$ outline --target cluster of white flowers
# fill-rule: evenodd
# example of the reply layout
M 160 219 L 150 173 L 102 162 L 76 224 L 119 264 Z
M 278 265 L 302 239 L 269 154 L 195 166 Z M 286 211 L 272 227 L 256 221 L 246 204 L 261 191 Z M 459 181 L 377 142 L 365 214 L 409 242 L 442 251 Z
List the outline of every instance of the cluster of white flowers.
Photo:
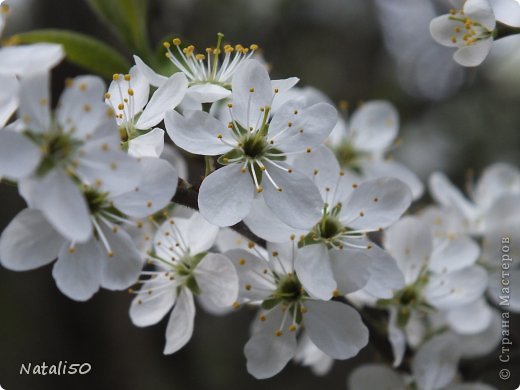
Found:
M 189 341 L 194 330 L 195 300 L 209 313 L 227 313 L 248 305 L 258 309 L 245 350 L 248 372 L 259 379 L 275 376 L 292 359 L 323 375 L 330 369 L 333 359 L 350 359 L 368 344 L 370 334 L 385 326 L 393 351 L 393 365 L 400 366 L 406 353 L 415 353 L 408 375 L 377 364 L 360 368 L 350 377 L 350 389 L 451 389 L 464 389 L 456 370 L 460 358 L 483 355 L 496 345 L 497 302 L 496 288 L 498 237 L 520 231 L 520 171 L 506 164 L 491 165 L 483 174 L 468 200 L 440 172 L 431 175 L 429 187 L 436 204 L 410 213 L 410 204 L 423 196 L 424 186 L 412 170 L 389 158 L 399 131 L 399 115 L 389 102 L 368 101 L 348 118 L 342 118 L 324 95 L 313 89 L 296 87 L 298 79 L 271 80 L 265 65 L 254 56 L 258 46 L 222 45 L 222 34 L 216 46 L 199 55 L 193 46 L 183 47 L 179 39 L 164 43 L 169 58 L 178 71 L 167 77 L 156 73 L 139 58 L 127 74 L 115 74 L 109 88 L 97 76 L 80 76 L 68 81 L 54 111 L 49 94 L 50 69 L 64 57 L 59 45 L 35 45 L 0 48 L 0 177 L 15 184 L 28 207 L 19 213 L 3 231 L 0 242 L 0 264 L 13 271 L 31 270 L 56 260 L 52 272 L 58 288 L 71 299 L 86 301 L 101 287 L 112 290 L 128 289 L 134 295 L 129 314 L 136 327 L 156 324 L 171 310 L 166 332 L 165 354 L 175 353 Z M 462 39 L 469 48 L 488 44 L 495 23 L 470 0 L 461 11 L 432 24 L 432 31 L 442 23 L 460 22 L 470 38 L 455 36 L 454 46 Z M 207 173 L 199 187 L 188 184 L 184 165 L 171 157 L 173 146 L 164 143 L 165 133 L 182 152 L 206 157 Z M 381 322 L 377 328 L 363 315 L 366 308 L 379 311 Z M 518 283 L 511 293 L 511 309 L 519 310 Z M 184 208 L 190 195 L 199 211 Z M 457 54 L 458 58 L 473 56 L 464 46 Z M 510 272 L 518 281 L 520 268 Z

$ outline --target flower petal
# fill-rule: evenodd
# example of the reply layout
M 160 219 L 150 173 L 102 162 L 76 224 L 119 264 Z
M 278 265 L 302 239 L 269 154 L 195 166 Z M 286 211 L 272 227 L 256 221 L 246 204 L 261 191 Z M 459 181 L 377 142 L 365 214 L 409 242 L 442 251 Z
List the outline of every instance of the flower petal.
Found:
M 306 333 L 303 333 L 298 340 L 298 350 L 296 356 L 294 357 L 294 361 L 299 363 L 304 366 L 308 366 L 315 375 L 319 376 L 323 376 L 330 372 L 334 362 L 334 360 L 323 352 L 317 347 L 311 341 Z
M 390 308 L 390 313 L 388 325 L 388 335 L 389 341 L 391 345 L 394 357 L 393 367 L 398 367 L 402 362 L 404 355 L 406 351 L 406 337 L 404 331 L 398 327 L 397 322 L 397 309 L 394 307 Z
M 352 184 L 358 181 L 356 176 L 350 172 L 345 172 L 341 170 L 338 162 L 333 152 L 325 146 L 320 146 L 311 152 L 300 155 L 294 160 L 293 168 L 303 173 L 312 180 L 319 190 L 324 201 L 328 203 L 330 207 L 333 207 L 339 202 L 343 201 L 353 191 Z
M 139 129 L 147 129 L 156 125 L 164 119 L 165 113 L 174 109 L 183 99 L 188 86 L 188 81 L 185 75 L 179 72 L 170 77 L 168 80 L 155 91 L 146 107 L 139 118 L 135 126 Z
M 111 290 L 124 290 L 133 284 L 137 280 L 142 267 L 142 260 L 139 252 L 129 234 L 121 228 L 117 228 L 101 225 L 102 231 L 110 247 L 100 251 L 100 255 L 102 263 L 101 287 Z
M 40 211 L 33 209 L 24 209 L 15 217 L 3 231 L 0 242 L 0 259 L 3 266 L 14 271 L 23 271 L 33 269 L 47 264 L 56 259 L 61 248 L 65 241 L 63 237 L 59 235 L 47 221 Z
M 483 208 L 488 208 L 498 199 L 503 195 L 509 193 L 520 193 L 520 173 L 518 169 L 511 165 L 503 163 L 496 163 L 486 168 L 479 180 L 475 189 L 474 198 L 476 203 Z
M 160 87 L 168 78 L 162 75 L 158 74 L 144 62 L 141 58 L 135 55 L 133 57 L 137 67 L 140 72 L 147 80 L 149 84 L 155 87 Z
M 100 130 L 99 127 L 102 123 L 106 123 L 107 116 L 109 116 L 109 107 L 102 101 L 106 87 L 104 81 L 100 78 L 96 76 L 78 76 L 70 81 L 61 96 L 56 113 L 57 119 L 63 131 L 72 134 L 74 138 L 81 139 L 90 140 L 95 133 Z M 111 118 L 113 123 L 110 130 L 116 132 L 118 131 L 114 120 Z M 115 147 L 119 146 L 119 138 L 116 143 L 112 143 L 109 145 Z
M 194 212 L 189 219 L 186 228 L 180 227 L 181 232 L 184 234 L 184 239 L 193 254 L 197 254 L 208 251 L 215 243 L 219 230 L 220 228 L 206 221 L 200 213 Z
M 169 320 L 166 331 L 166 343 L 163 354 L 171 354 L 177 351 L 187 344 L 193 333 L 195 310 L 194 300 L 191 292 L 185 288 L 183 288 L 180 293 Z
M 366 251 L 345 248 L 339 250 L 335 249 L 331 249 L 328 253 L 330 257 L 330 264 L 335 279 L 337 283 L 340 295 L 348 294 L 362 289 L 367 283 L 371 275 L 372 259 Z
M 41 151 L 33 142 L 23 135 L 16 132 L 4 129 L 0 131 L 0 177 L 5 176 L 9 178 L 17 180 L 27 176 L 33 172 L 37 167 L 41 158 Z
M 457 47 L 457 43 L 453 42 L 452 38 L 455 34 L 454 33 L 454 29 L 456 25 L 449 14 L 445 14 L 437 17 L 433 19 L 430 23 L 430 31 L 431 35 L 436 42 L 444 46 L 451 47 Z
M 239 222 L 248 215 L 251 208 L 254 197 L 255 191 L 251 176 L 246 172 L 242 172 L 241 167 L 235 164 L 232 164 L 219 169 L 208 176 L 202 183 L 200 188 L 198 202 L 201 214 L 210 222 L 218 226 L 230 226 Z
M 412 363 L 412 372 L 417 384 L 420 389 L 428 390 L 441 389 L 453 380 L 457 372 L 457 368 L 460 357 L 452 347 L 457 341 L 454 335 L 450 333 L 433 337 L 423 344 L 416 354 Z
M 493 351 L 495 351 L 501 341 L 502 319 L 501 313 L 497 310 L 493 308 L 492 311 L 492 318 L 488 327 L 482 332 L 471 335 L 459 335 L 457 348 L 458 352 L 462 353 L 463 358 L 480 358 L 488 355 Z
M 319 191 L 312 181 L 303 174 L 296 171 L 292 171 L 287 172 L 266 161 L 265 165 L 272 180 L 269 180 L 265 171 L 263 175 L 263 193 L 266 204 L 281 221 L 293 227 L 303 229 L 311 227 L 320 219 L 323 202 Z M 273 185 L 273 181 L 279 187 L 277 188 Z
M 469 0 L 464 3 L 463 11 L 465 15 L 481 24 L 489 30 L 492 31 L 495 29 L 496 24 L 496 20 L 491 5 L 488 0 Z
M 170 202 L 176 191 L 178 178 L 177 173 L 173 167 L 166 161 L 152 157 L 144 157 L 139 160 L 139 164 L 142 171 L 141 180 L 134 190 L 122 194 L 111 199 L 116 207 L 121 211 L 129 216 L 137 218 L 143 218 L 153 214 L 167 206 Z
M 188 96 L 198 102 L 203 103 L 213 103 L 220 100 L 232 95 L 230 90 L 215 84 L 205 83 L 203 84 L 196 84 L 188 88 L 187 93 Z
M 496 200 L 483 216 L 482 221 L 476 221 L 481 223 L 486 232 L 498 231 L 509 232 L 517 230 L 520 222 L 520 193 L 516 194 L 506 194 Z
M 89 299 L 99 290 L 100 284 L 102 266 L 100 256 L 100 250 L 97 243 L 93 237 L 86 244 L 78 244 L 71 249 L 68 245 L 63 245 L 60 251 L 58 259 L 53 268 L 52 274 L 60 291 L 65 295 L 72 299 L 79 301 L 85 301 Z
M 321 145 L 331 132 L 337 121 L 337 111 L 333 106 L 327 103 L 318 103 L 311 106 L 297 110 L 293 109 L 292 102 L 288 102 L 278 112 L 274 114 L 268 134 L 268 139 L 269 143 L 285 152 L 303 152 L 309 148 L 313 148 Z M 289 121 L 283 122 L 276 119 L 277 115 L 283 115 L 287 105 L 292 114 Z
M 132 156 L 137 158 L 140 157 L 152 157 L 159 158 L 163 152 L 164 146 L 164 130 L 159 128 L 155 128 L 148 132 L 133 139 L 129 140 L 128 145 L 128 153 Z
M 371 243 L 371 249 L 365 253 L 372 259 L 370 270 L 370 277 L 363 291 L 374 297 L 388 299 L 393 297 L 393 291 L 401 289 L 405 286 L 404 276 L 396 262 L 389 253 L 373 243 Z
M 456 309 L 448 311 L 446 318 L 451 328 L 459 334 L 477 334 L 486 330 L 492 321 L 493 313 L 491 308 L 484 298 L 481 298 L 472 303 Z
M 123 119 L 118 119 L 118 125 L 124 121 L 132 121 L 134 117 L 142 111 L 148 101 L 150 86 L 145 76 L 140 71 L 139 66 L 132 66 L 129 72 L 130 80 L 122 74 L 113 81 L 111 83 L 108 90 L 108 96 L 110 96 L 109 103 L 117 113 L 123 113 Z M 123 111 L 118 108 L 121 103 L 125 106 Z M 131 97 L 129 92 L 130 88 L 133 92 Z
M 247 360 L 247 371 L 257 379 L 265 379 L 273 376 L 280 372 L 295 355 L 297 350 L 296 333 L 288 330 L 288 323 L 284 329 L 278 329 L 282 322 L 283 313 L 281 309 L 276 308 L 266 315 L 266 320 L 258 323 L 256 330 L 246 344 L 244 348 L 244 353 Z M 275 333 L 277 330 L 281 330 L 281 335 L 276 337 Z
M 494 41 L 490 38 L 478 41 L 474 44 L 462 47 L 455 52 L 453 56 L 454 60 L 461 65 L 468 67 L 474 67 L 480 65 L 488 55 L 491 49 Z
M 237 300 L 238 294 L 238 279 L 237 272 L 231 261 L 223 255 L 219 254 L 209 253 L 203 259 L 197 266 L 194 272 L 196 278 L 206 302 L 208 302 L 217 307 L 230 307 Z
M 391 160 L 373 160 L 362 163 L 362 171 L 367 178 L 373 178 L 390 177 L 398 179 L 405 183 L 411 190 L 413 199 L 419 199 L 423 193 L 424 189 L 423 184 L 414 172 L 401 163 Z
M 0 74 L 13 74 L 26 77 L 31 74 L 39 72 L 47 72 L 61 61 L 64 57 L 64 51 L 62 45 L 43 43 L 38 44 L 3 47 L 0 51 Z
M 428 264 L 432 250 L 432 234 L 429 226 L 420 220 L 413 217 L 405 217 L 389 228 L 385 235 L 384 242 L 387 250 L 396 261 L 404 275 L 406 284 L 412 283 L 416 281 L 423 266 Z
M 362 151 L 376 152 L 381 151 L 391 146 L 397 135 L 399 127 L 399 117 L 396 109 L 389 103 L 385 101 L 371 101 L 364 104 L 353 113 L 350 123 L 350 135 L 355 148 Z
M 467 228 L 464 223 L 463 219 L 454 209 L 449 207 L 428 206 L 419 213 L 419 218 L 426 222 L 431 228 L 437 246 L 437 241 L 441 241 L 450 236 L 458 236 L 462 234 L 466 234 Z
M 308 233 L 307 230 L 293 228 L 279 220 L 274 213 L 265 203 L 263 199 L 254 199 L 251 211 L 244 220 L 244 221 L 251 231 L 258 236 L 270 242 L 285 242 L 289 240 L 292 235 L 299 237 Z
M 13 75 L 4 75 L 0 74 L 0 85 L 2 85 L 0 92 L 0 129 L 4 126 L 18 107 L 19 102 L 18 95 L 19 84 L 17 78 Z
M 220 228 L 215 242 L 215 246 L 219 253 L 224 253 L 230 250 L 236 249 L 240 249 L 251 250 L 248 246 L 250 240 L 241 234 L 240 234 L 231 228 Z
M 271 80 L 271 83 L 273 90 L 278 90 L 277 94 L 282 94 L 286 92 L 292 88 L 299 82 L 299 78 L 295 77 L 289 77 L 291 78 L 275 80 Z
M 204 155 L 218 155 L 226 153 L 231 149 L 229 143 L 236 144 L 236 142 L 224 124 L 205 112 L 201 111 L 187 111 L 184 116 L 174 111 L 171 111 L 165 114 L 165 124 L 167 133 L 176 145 L 190 153 Z
M 47 131 L 50 125 L 50 97 L 49 74 L 45 72 L 29 74 L 23 78 L 20 83 L 20 99 L 18 116 L 23 119 L 27 127 L 34 132 L 42 132 Z
M 456 270 L 475 264 L 480 254 L 480 249 L 477 243 L 469 237 L 464 236 L 460 236 L 451 239 L 449 238 L 439 245 L 435 247 L 430 260 L 429 269 L 438 273 L 455 271 Z
M 140 327 L 144 327 L 158 323 L 170 311 L 174 304 L 176 299 L 176 288 L 174 284 L 171 284 L 170 288 L 166 287 L 170 280 L 165 281 L 164 277 L 159 276 L 144 283 L 140 289 L 141 293 L 134 298 L 129 309 L 129 314 L 133 324 Z M 152 290 L 151 294 L 145 293 Z
M 297 253 L 295 260 L 295 271 L 306 291 L 312 296 L 320 299 L 327 300 L 331 298 L 337 285 L 330 262 L 328 251 L 326 246 L 321 244 L 315 244 L 302 247 Z
M 258 123 L 259 117 L 264 115 L 260 108 L 270 107 L 273 99 L 274 91 L 267 70 L 261 63 L 256 60 L 251 59 L 243 62 L 233 76 L 232 83 L 232 90 L 233 114 L 235 119 L 246 129 Z
M 478 266 L 471 266 L 446 274 L 430 276 L 429 282 L 424 289 L 424 296 L 427 301 L 438 309 L 443 310 L 461 307 L 471 303 L 480 298 L 485 291 L 487 286 L 487 274 L 485 270 Z
M 178 173 L 178 176 L 186 180 L 189 180 L 188 166 L 187 162 L 184 158 L 179 149 L 169 144 L 165 144 L 164 149 L 161 155 L 162 159 L 167 161 L 175 168 Z
M 344 203 L 340 215 L 341 222 L 346 226 L 356 229 L 372 229 L 385 228 L 397 221 L 410 205 L 412 198 L 410 190 L 407 185 L 397 179 L 391 178 L 381 178 L 372 180 L 366 181 L 353 190 L 349 197 Z
M 111 149 L 103 145 L 101 147 L 95 145 L 87 145 L 82 149 L 79 164 L 76 169 L 76 174 L 79 176 L 83 183 L 110 193 L 114 196 L 118 194 L 134 190 L 141 180 L 142 173 L 141 168 L 136 159 L 135 159 L 119 149 Z
M 313 343 L 330 357 L 341 360 L 350 358 L 358 354 L 359 351 L 367 345 L 368 341 L 368 330 L 363 323 L 359 314 L 355 309 L 345 304 L 334 301 L 320 301 L 308 300 L 305 305 L 308 311 L 304 314 L 303 319 L 308 334 Z
M 89 210 L 85 199 L 78 188 L 73 182 L 67 174 L 59 169 L 55 169 L 43 177 L 32 177 L 24 180 L 19 183 L 21 193 L 32 208 L 39 209 L 55 229 L 65 237 L 75 242 L 86 242 L 92 233 L 92 225 Z
M 276 290 L 276 286 L 270 278 L 269 273 L 269 264 L 265 261 L 251 253 L 243 249 L 233 249 L 225 253 L 225 256 L 230 259 L 236 269 L 239 281 L 239 299 L 249 301 L 265 300 L 270 294 Z M 249 288 L 245 286 L 250 286 Z

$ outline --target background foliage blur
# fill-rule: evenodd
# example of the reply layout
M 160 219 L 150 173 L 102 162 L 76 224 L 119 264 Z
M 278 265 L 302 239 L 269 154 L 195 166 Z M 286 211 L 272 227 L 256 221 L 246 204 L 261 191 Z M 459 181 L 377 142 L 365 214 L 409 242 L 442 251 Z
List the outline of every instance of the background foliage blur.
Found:
M 429 22 L 435 15 L 446 11 L 449 3 L 439 0 L 150 0 L 148 15 L 150 43 L 159 48 L 165 36 L 178 36 L 202 49 L 215 44 L 217 32 L 223 32 L 230 43 L 259 44 L 275 78 L 299 76 L 301 86 L 310 85 L 324 91 L 334 102 L 348 100 L 351 112 L 360 102 L 372 99 L 389 99 L 401 113 L 403 143 L 395 154 L 425 179 L 435 170 L 443 170 L 462 187 L 471 169 L 478 175 L 483 167 L 497 160 L 520 165 L 520 127 L 520 38 L 511 37 L 499 42 L 484 65 L 476 69 L 463 69 L 451 60 L 451 51 L 434 43 L 428 32 Z M 243 310 L 223 318 L 210 317 L 199 310 L 193 339 L 189 345 L 173 356 L 162 356 L 166 322 L 146 329 L 135 328 L 128 317 L 129 295 L 124 293 L 101 292 L 85 303 L 72 302 L 59 293 L 51 276 L 51 265 L 35 271 L 20 273 L 0 269 L 0 384 L 7 389 L 265 389 L 284 389 L 345 388 L 346 378 L 351 369 L 363 361 L 379 359 L 373 346 L 366 347 L 358 358 L 335 364 L 331 373 L 323 378 L 314 377 L 310 371 L 292 364 L 275 378 L 259 382 L 247 374 L 242 349 L 248 337 L 248 324 L 255 311 Z M 10 0 L 12 11 L 3 39 L 15 33 L 43 28 L 63 28 L 89 34 L 118 48 L 130 62 L 131 54 L 82 0 Z M 70 362 L 91 362 L 93 369 L 88 376 L 19 376 L 21 362 L 57 364 L 60 360 Z M 462 369 L 468 380 L 482 380 L 499 387 L 497 353 L 488 358 L 472 362 Z M 1 184 L 0 189 L 0 231 L 24 205 L 14 188 Z M 63 63 L 53 73 L 54 98 L 58 98 L 65 78 L 87 72 L 69 63 Z M 520 344 L 517 328 L 512 343 Z M 519 348 L 511 358 L 520 362 Z M 127 69 L 112 69 L 123 73 Z

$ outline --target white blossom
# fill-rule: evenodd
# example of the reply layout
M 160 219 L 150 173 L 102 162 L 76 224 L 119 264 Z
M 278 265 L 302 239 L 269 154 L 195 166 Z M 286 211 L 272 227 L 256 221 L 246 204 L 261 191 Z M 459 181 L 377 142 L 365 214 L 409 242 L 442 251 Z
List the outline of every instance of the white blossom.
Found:
M 154 158 L 141 159 L 138 165 L 142 178 L 136 187 L 124 192 L 105 192 L 95 188 L 83 188 L 83 195 L 87 203 L 89 225 L 94 232 L 86 242 L 78 242 L 63 235 L 50 222 L 43 212 L 35 209 L 25 209 L 14 218 L 4 231 L 0 243 L 0 260 L 3 266 L 11 270 L 22 271 L 33 269 L 49 263 L 58 258 L 53 268 L 53 276 L 59 289 L 70 298 L 83 301 L 88 299 L 101 287 L 113 290 L 123 290 L 135 281 L 142 266 L 141 256 L 131 237 L 126 230 L 127 225 L 140 230 L 144 225 L 138 218 L 144 218 L 162 209 L 168 204 L 176 189 L 177 181 L 175 170 L 167 162 Z
M 188 83 L 186 77 L 181 73 L 176 73 L 168 79 L 155 91 L 149 100 L 150 85 L 137 66 L 133 66 L 127 74 L 114 74 L 108 91 L 105 95 L 105 101 L 113 107 L 123 142 L 127 143 L 129 154 L 138 157 L 160 157 L 164 147 L 164 131 L 159 128 L 150 129 L 163 120 L 165 113 L 175 108 L 184 98 Z
M 346 169 L 351 169 L 363 178 L 370 178 L 391 177 L 399 179 L 409 186 L 415 200 L 422 195 L 424 187 L 419 178 L 406 166 L 390 157 L 389 153 L 396 147 L 399 127 L 399 117 L 397 111 L 389 102 L 375 100 L 366 102 L 354 111 L 348 123 L 341 118 L 329 138 L 329 142 L 336 153 L 340 163 Z
M 305 329 L 306 333 L 315 346 L 333 359 L 347 359 L 356 355 L 368 342 L 368 331 L 356 310 L 344 303 L 315 299 L 306 291 L 305 286 L 300 280 L 295 265 L 298 261 L 296 244 L 292 242 L 286 245 L 273 247 L 267 260 L 260 251 L 255 254 L 242 249 L 236 249 L 226 252 L 226 256 L 230 258 L 237 270 L 239 278 L 239 302 L 260 303 L 261 309 L 253 325 L 253 334 L 243 349 L 247 359 L 247 370 L 259 380 L 272 377 L 284 368 L 288 361 L 295 357 L 298 351 L 297 335 L 300 329 Z
M 166 56 L 178 70 L 184 74 L 189 80 L 189 87 L 187 93 L 187 98 L 194 103 L 212 103 L 230 96 L 231 81 L 235 73 L 244 62 L 252 57 L 258 49 L 257 45 L 253 44 L 248 48 L 239 44 L 234 46 L 227 44 L 222 47 L 223 34 L 219 33 L 216 47 L 206 49 L 204 53 L 196 53 L 196 49 L 192 44 L 181 49 L 182 41 L 178 38 L 171 40 L 174 47 L 173 51 L 169 42 L 163 42 L 167 51 Z M 138 57 L 133 56 L 138 67 L 148 79 L 151 85 L 159 87 L 166 81 L 166 77 L 156 73 Z
M 20 164 L 28 168 L 28 160 L 34 168 L 28 176 L 26 171 L 19 182 L 19 191 L 31 208 L 39 209 L 59 233 L 75 242 L 86 242 L 92 234 L 92 230 L 87 201 L 82 193 L 78 183 L 104 191 L 122 193 L 133 189 L 140 181 L 138 162 L 120 150 L 117 126 L 109 109 L 102 101 L 104 85 L 100 78 L 92 76 L 81 76 L 69 81 L 66 89 L 62 95 L 55 114 L 51 113 L 47 73 L 26 76 L 21 81 L 19 118 L 20 116 L 22 133 L 7 141 L 13 142 L 12 148 L 18 147 L 20 135 L 33 143 L 32 153 L 24 153 L 14 156 L 10 152 L 0 158 L 0 165 L 4 174 L 13 176 L 5 170 Z M 9 150 L 11 143 L 3 143 L 3 147 Z M 36 153 L 39 158 L 34 165 Z
M 378 297 L 385 297 L 391 295 L 392 290 L 402 287 L 404 281 L 392 259 L 366 238 L 367 233 L 380 231 L 395 222 L 408 207 L 411 201 L 411 193 L 407 186 L 397 179 L 385 178 L 369 180 L 358 185 L 351 176 L 341 169 L 335 157 L 329 149 L 322 146 L 296 160 L 294 164 L 295 168 L 314 181 L 321 193 L 322 214 L 303 228 L 295 229 L 285 224 L 272 212 L 258 201 L 245 222 L 256 235 L 273 242 L 283 242 L 292 237 L 307 245 L 300 251 L 301 260 L 296 265 L 301 280 L 305 283 L 309 292 L 323 299 L 328 299 L 334 294 L 348 294 L 363 287 L 372 271 L 374 279 L 369 290 Z M 343 281 L 358 274 L 359 288 L 352 290 L 343 287 Z
M 457 48 L 453 56 L 454 60 L 461 65 L 469 67 L 477 66 L 481 64 L 487 56 L 492 47 L 496 21 L 492 8 L 488 0 L 466 0 L 461 10 L 451 10 L 449 14 L 440 16 L 432 20 L 430 26 L 430 31 L 434 39 L 440 44 L 445 46 Z
M 189 219 L 179 218 L 168 218 L 159 228 L 154 239 L 154 249 L 149 252 L 148 263 L 155 268 L 150 271 L 143 271 L 140 290 L 134 291 L 137 295 L 130 306 L 130 317 L 136 326 L 148 326 L 157 323 L 171 310 L 166 332 L 165 354 L 171 354 L 183 347 L 192 337 L 195 313 L 194 296 L 198 297 L 205 305 L 215 307 L 230 307 L 237 299 L 238 282 L 236 270 L 231 262 L 223 255 L 209 252 L 217 236 L 219 229 L 206 221 L 196 212 Z
M 457 367 L 461 355 L 454 351 L 453 344 L 457 344 L 457 339 L 452 335 L 442 335 L 434 337 L 422 345 L 412 360 L 411 374 L 402 373 L 380 364 L 366 364 L 356 369 L 350 376 L 348 380 L 348 390 L 366 390 L 381 389 L 404 390 L 411 388 L 422 390 L 494 390 L 491 386 L 481 383 L 461 383 L 456 379 Z
M 220 156 L 219 162 L 225 166 L 210 174 L 202 183 L 199 194 L 199 207 L 202 214 L 211 222 L 221 226 L 230 226 L 242 220 L 251 211 L 255 197 L 261 193 L 268 207 L 287 223 L 300 228 L 319 215 L 320 198 L 318 191 L 309 179 L 292 169 L 285 161 L 288 155 L 309 153 L 323 141 L 333 128 L 336 120 L 336 113 L 334 107 L 323 103 L 304 109 L 295 104 L 288 103 L 269 120 L 270 107 L 280 90 L 273 87 L 265 68 L 255 60 L 247 60 L 236 73 L 233 79 L 232 103 L 228 104 L 233 120 L 225 125 L 204 111 L 191 111 L 183 115 L 173 112 L 166 114 L 165 120 L 167 132 L 177 145 L 191 153 L 209 156 Z
M 467 305 L 474 303 L 482 297 L 487 285 L 487 272 L 482 268 L 473 264 L 477 261 L 478 252 L 454 250 L 446 250 L 446 247 L 435 248 L 431 230 L 427 224 L 413 217 L 405 217 L 389 228 L 384 239 L 385 248 L 397 262 L 405 278 L 405 287 L 394 293 L 394 298 L 388 301 L 390 313 L 389 330 L 389 337 L 394 350 L 395 358 L 394 365 L 399 365 L 403 356 L 406 340 L 403 332 L 412 312 L 417 310 L 427 314 L 433 309 L 442 311 L 463 308 Z M 483 325 L 479 326 L 479 330 L 489 324 L 489 318 L 472 318 L 483 321 Z

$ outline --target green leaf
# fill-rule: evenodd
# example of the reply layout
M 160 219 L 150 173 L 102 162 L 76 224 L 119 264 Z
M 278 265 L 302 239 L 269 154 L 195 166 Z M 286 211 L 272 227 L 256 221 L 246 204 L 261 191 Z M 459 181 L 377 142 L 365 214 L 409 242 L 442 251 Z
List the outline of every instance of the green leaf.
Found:
M 64 48 L 67 59 L 71 62 L 84 68 L 89 71 L 100 75 L 106 78 L 111 78 L 114 73 L 127 72 L 130 66 L 129 62 L 115 49 L 101 41 L 84 34 L 66 30 L 45 29 L 31 31 L 15 35 L 7 40 L 11 43 L 32 43 L 47 42 L 61 44 Z
M 119 37 L 128 47 L 132 51 L 142 57 L 146 62 L 152 60 L 151 51 L 148 41 L 147 20 L 148 0 L 88 0 L 88 3 L 107 25 L 112 28 Z

